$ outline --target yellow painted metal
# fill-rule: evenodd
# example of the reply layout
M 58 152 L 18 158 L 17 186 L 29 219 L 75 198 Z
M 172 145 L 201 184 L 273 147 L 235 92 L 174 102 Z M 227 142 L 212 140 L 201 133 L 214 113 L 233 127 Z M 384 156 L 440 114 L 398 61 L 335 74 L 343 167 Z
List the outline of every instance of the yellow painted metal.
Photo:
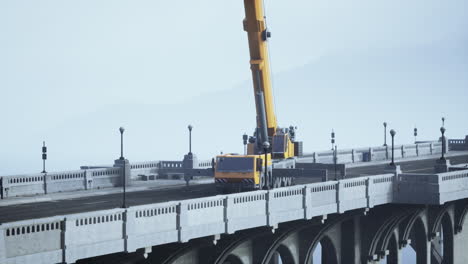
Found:
M 219 172 L 215 166 L 215 179 L 225 179 L 229 182 L 239 182 L 243 179 L 254 179 L 255 185 L 260 183 L 261 172 L 265 165 L 265 155 L 234 155 L 227 154 L 223 155 L 218 155 L 216 161 L 220 158 L 246 158 L 248 157 L 253 158 L 254 166 L 252 172 Z M 271 166 L 272 164 L 271 155 L 267 153 L 268 164 L 266 165 Z M 257 159 L 260 159 L 262 168 L 257 168 Z
M 250 56 L 250 60 L 254 90 L 254 99 L 257 92 L 261 90 L 264 94 L 265 108 L 268 132 L 269 137 L 273 136 L 276 132 L 277 124 L 276 116 L 274 110 L 274 103 L 273 99 L 269 65 L 268 50 L 267 42 L 262 39 L 262 35 L 266 28 L 266 24 L 264 16 L 263 5 L 262 0 L 244 0 L 245 11 L 244 28 L 248 35 Z M 257 82 L 257 71 L 260 71 L 260 88 Z M 260 122 L 259 117 L 261 113 L 257 113 L 257 127 L 260 127 Z M 257 112 L 260 107 L 257 106 Z

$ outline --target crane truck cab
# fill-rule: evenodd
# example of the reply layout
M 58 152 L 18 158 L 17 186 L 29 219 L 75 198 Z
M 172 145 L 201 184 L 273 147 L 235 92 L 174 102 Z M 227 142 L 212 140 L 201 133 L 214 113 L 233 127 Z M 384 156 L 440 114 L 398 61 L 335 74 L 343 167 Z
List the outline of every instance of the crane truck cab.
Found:
M 217 155 L 215 163 L 215 180 L 216 188 L 223 193 L 236 191 L 260 189 L 264 188 L 266 183 L 265 172 L 265 155 L 240 155 L 226 154 L 224 155 Z M 272 162 L 271 155 L 267 153 L 267 176 L 271 178 Z

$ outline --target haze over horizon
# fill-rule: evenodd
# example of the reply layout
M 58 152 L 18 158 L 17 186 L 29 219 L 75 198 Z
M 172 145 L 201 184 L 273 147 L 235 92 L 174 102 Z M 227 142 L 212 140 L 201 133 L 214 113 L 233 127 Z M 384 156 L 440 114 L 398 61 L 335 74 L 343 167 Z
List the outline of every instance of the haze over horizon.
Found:
M 247 39 L 241 23 L 244 16 L 242 1 L 220 3 L 212 0 L 195 3 L 139 1 L 99 1 L 62 2 L 54 0 L 37 2 L 24 0 L 0 2 L 0 87 L 2 94 L 1 112 L 4 126 L 1 130 L 0 175 L 34 172 L 41 170 L 40 147 L 45 139 L 49 148 L 48 169 L 52 171 L 78 169 L 80 165 L 111 164 L 119 155 L 119 126 L 125 126 L 125 155 L 132 161 L 168 159 L 181 159 L 187 151 L 187 124 L 194 124 L 194 151 L 200 159 L 209 159 L 220 152 L 242 152 L 242 133 L 252 134 L 255 124 L 255 111 L 250 75 Z M 468 132 L 467 116 L 468 112 L 468 2 L 460 0 L 443 3 L 437 1 L 395 1 L 383 3 L 368 0 L 352 3 L 303 0 L 293 4 L 267 1 L 268 22 L 273 34 L 270 44 L 276 112 L 280 126 L 298 125 L 298 139 L 304 141 L 305 152 L 329 149 L 331 128 L 336 130 L 338 148 L 374 146 L 383 144 L 383 120 L 397 130 L 397 144 L 413 142 L 412 130 L 416 126 L 421 140 L 438 139 L 441 116 L 445 116 L 448 138 L 463 138 Z

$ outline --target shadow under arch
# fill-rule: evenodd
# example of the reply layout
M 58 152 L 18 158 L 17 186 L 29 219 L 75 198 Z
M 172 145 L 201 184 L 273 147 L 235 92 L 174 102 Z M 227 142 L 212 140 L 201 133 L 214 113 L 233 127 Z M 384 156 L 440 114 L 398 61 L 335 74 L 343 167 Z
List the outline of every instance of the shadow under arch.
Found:
M 453 223 L 450 216 L 447 212 L 445 212 L 441 220 L 441 225 L 443 232 L 442 231 L 443 247 L 443 262 L 441 263 L 453 263 L 454 251 L 453 252 L 454 246 L 454 229 L 452 223 Z
M 294 264 L 295 262 L 295 260 L 289 248 L 283 245 L 280 245 L 277 249 L 276 251 L 278 252 L 279 256 L 281 259 L 282 263 L 286 264 L 286 263 L 290 264 L 288 263 Z
M 412 231 L 413 235 L 415 241 L 412 241 L 412 243 L 413 247 L 416 252 L 416 264 L 426 264 L 431 260 L 427 258 L 429 257 L 428 251 L 430 250 L 428 240 L 427 230 L 425 225 L 421 217 L 417 217 L 412 227 Z
M 230 256 L 229 254 L 223 263 L 224 264 L 243 264 L 242 260 L 237 256 L 232 254 Z

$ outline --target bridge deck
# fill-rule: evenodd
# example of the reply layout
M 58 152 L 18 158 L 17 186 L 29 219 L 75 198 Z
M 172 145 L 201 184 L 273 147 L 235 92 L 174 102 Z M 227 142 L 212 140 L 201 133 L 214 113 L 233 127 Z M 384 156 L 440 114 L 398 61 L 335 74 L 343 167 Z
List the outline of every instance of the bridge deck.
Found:
M 26 204 L 14 205 L 1 207 L 0 223 L 47 217 L 61 215 L 88 212 L 121 207 L 122 197 L 121 193 L 107 195 L 93 196 L 78 198 Z M 213 196 L 217 194 L 213 184 L 202 184 L 172 189 L 158 190 L 150 190 L 127 193 L 127 204 L 130 206 L 141 205 L 171 201 L 176 201 Z M 422 160 L 396 163 L 401 166 L 402 171 L 406 173 L 433 173 L 435 159 Z M 385 165 L 379 165 L 365 166 L 348 169 L 347 178 L 380 174 L 384 173 Z M 468 155 L 464 155 L 450 158 L 452 164 L 468 163 Z M 300 178 L 295 182 L 298 184 L 316 183 L 317 179 Z M 333 179 L 333 172 L 329 172 L 330 178 Z

